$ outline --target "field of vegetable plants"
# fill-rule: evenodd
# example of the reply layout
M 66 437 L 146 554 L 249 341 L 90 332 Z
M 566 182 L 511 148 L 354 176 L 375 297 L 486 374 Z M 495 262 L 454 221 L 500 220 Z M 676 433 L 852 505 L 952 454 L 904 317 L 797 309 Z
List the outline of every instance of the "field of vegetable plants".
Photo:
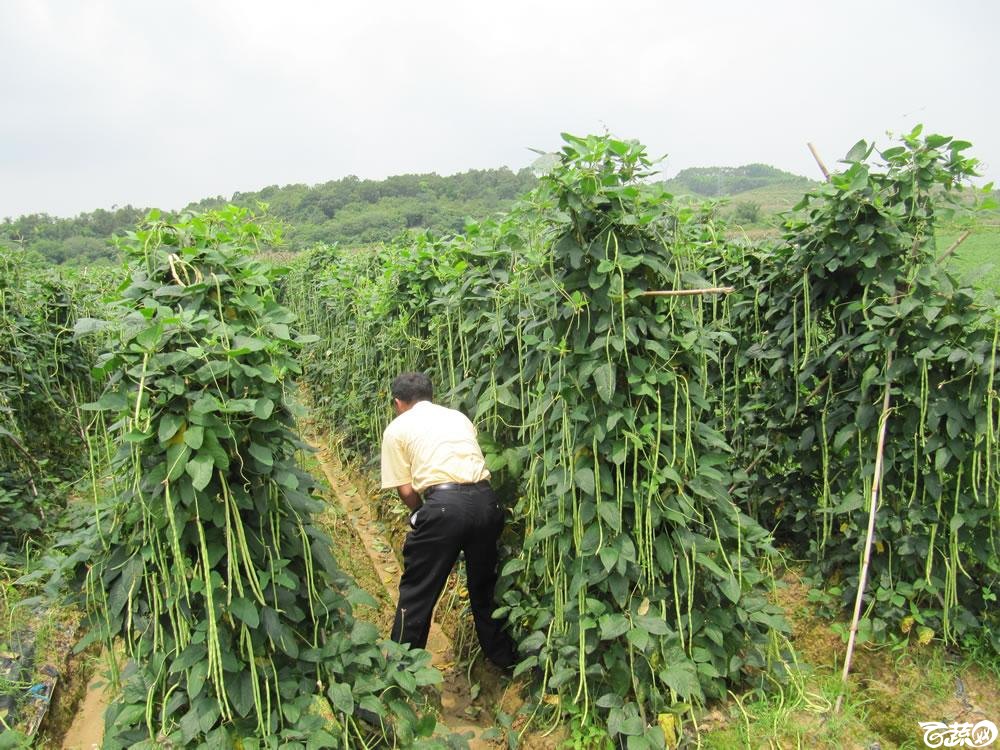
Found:
M 513 519 L 499 597 L 524 658 L 517 671 L 530 675 L 540 698 L 540 721 L 599 727 L 615 742 L 633 748 L 663 746 L 705 704 L 742 685 L 766 684 L 792 669 L 786 622 L 769 597 L 777 545 L 827 582 L 833 609 L 848 613 L 858 603 L 856 638 L 934 640 L 997 655 L 997 487 L 996 312 L 940 266 L 934 230 L 968 203 L 961 183 L 975 170 L 968 143 L 916 131 L 882 152 L 860 142 L 845 158 L 845 170 L 808 194 L 786 220 L 781 241 L 753 249 L 727 244 L 710 204 L 681 203 L 644 181 L 653 167 L 639 144 L 606 138 L 566 138 L 559 162 L 510 213 L 453 237 L 415 236 L 371 254 L 323 247 L 300 259 L 285 285 L 286 298 L 321 341 L 307 357 L 305 374 L 319 415 L 364 461 L 373 458 L 387 414 L 372 414 L 371 401 L 388 404 L 387 382 L 400 369 L 430 371 L 446 403 L 466 410 L 476 421 Z
M 88 488 L 82 479 L 107 455 L 103 440 L 91 436 L 93 416 L 81 408 L 98 393 L 89 371 L 98 351 L 93 342 L 74 339 L 73 328 L 87 316 L 96 314 L 111 281 L 107 274 L 49 269 L 23 251 L 0 247 L 0 623 L 0 717 L 3 727 L 16 723 L 34 733 L 47 712 L 47 703 L 56 684 L 68 689 L 63 667 L 81 613 L 41 593 L 46 580 L 57 590 L 70 552 L 78 553 L 78 528 L 86 524 L 90 506 L 80 500 Z
M 325 517 L 347 472 L 318 468 L 296 420 L 303 416 L 362 471 L 373 469 L 391 408 L 388 384 L 402 370 L 428 371 L 440 400 L 473 418 L 508 517 L 497 600 L 521 657 L 507 684 L 524 704 L 515 717 L 496 706 L 496 728 L 471 746 L 545 747 L 552 729 L 566 748 L 623 748 L 784 746 L 776 727 L 804 704 L 827 725 L 795 734 L 796 745 L 843 745 L 835 727 L 868 732 L 889 747 L 915 741 L 919 727 L 858 719 L 859 681 L 848 679 L 851 655 L 864 644 L 892 650 L 899 676 L 914 674 L 909 655 L 934 646 L 940 660 L 975 660 L 1000 675 L 1000 619 L 996 605 L 1000 558 L 1000 405 L 996 384 L 1000 313 L 990 294 L 967 288 L 949 268 L 956 222 L 989 202 L 967 183 L 976 168 L 968 143 L 917 129 L 886 149 L 859 142 L 835 172 L 783 216 L 779 238 L 733 241 L 716 202 L 676 198 L 650 179 L 656 167 L 638 142 L 567 135 L 537 183 L 510 211 L 448 236 L 414 232 L 373 250 L 321 245 L 280 267 L 264 258 L 281 241 L 276 226 L 236 207 L 167 219 L 155 211 L 120 243 L 127 267 L 60 276 L 16 250 L 0 249 L 0 614 L 8 625 L 0 641 L 1 747 L 28 746 L 38 738 L 23 723 L 38 676 L 15 658 L 68 596 L 85 616 L 76 649 L 103 647 L 110 670 L 103 746 L 257 748 L 467 747 L 434 705 L 441 674 L 428 652 L 402 648 L 361 617 L 377 602 L 342 571 L 339 558 L 378 587 L 398 571 L 389 560 L 402 528 L 389 493 L 356 501 L 382 513 L 385 539 L 337 531 Z M 460 574 L 445 616 L 461 658 L 475 657 L 469 626 L 461 622 Z M 804 662 L 834 664 L 820 696 L 809 692 Z M 831 619 L 833 630 L 803 619 L 806 608 Z M 770 717 L 771 735 L 752 727 L 750 716 Z M 938 696 L 955 673 L 941 661 Z M 892 715 L 892 697 L 865 698 Z M 870 672 L 875 656 L 861 648 L 856 659 Z
M 121 686 L 105 718 L 104 747 L 210 746 L 215 747 L 316 747 L 369 746 L 388 739 L 404 746 L 434 731 L 436 719 L 425 711 L 421 688 L 441 680 L 425 652 L 409 651 L 381 639 L 375 627 L 352 617 L 352 603 L 369 601 L 338 569 L 327 536 L 311 519 L 322 507 L 312 492 L 312 478 L 296 466 L 300 444 L 285 390 L 300 370 L 293 353 L 307 341 L 292 328 L 293 316 L 274 299 L 271 282 L 278 270 L 253 258 L 270 237 L 239 208 L 167 223 L 155 214 L 122 245 L 132 261 L 129 277 L 106 302 L 104 318 L 80 317 L 72 331 L 59 321 L 68 348 L 99 337 L 103 351 L 92 371 L 92 402 L 73 401 L 77 414 L 95 414 L 88 427 L 108 434 L 115 454 L 94 463 L 95 515 L 65 569 L 70 573 L 83 554 L 89 630 L 79 647 L 103 638 L 111 654 L 124 650 L 124 669 L 111 677 Z M 14 402 L 11 413 L 31 417 Z
M 77 275 L 62 276 L 33 262 L 22 252 L 0 249 L 0 436 L 0 552 L 19 547 L 44 525 L 48 515 L 56 515 L 65 501 L 64 485 L 86 472 L 87 464 L 79 459 L 87 422 L 78 407 L 94 395 L 89 369 L 96 351 L 73 338 L 72 333 L 78 315 L 85 314 L 100 292 L 100 279 Z

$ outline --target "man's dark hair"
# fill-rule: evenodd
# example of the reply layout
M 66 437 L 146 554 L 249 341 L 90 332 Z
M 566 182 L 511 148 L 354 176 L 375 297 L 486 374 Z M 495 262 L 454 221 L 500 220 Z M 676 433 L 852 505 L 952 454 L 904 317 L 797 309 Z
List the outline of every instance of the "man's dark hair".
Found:
M 423 400 L 432 400 L 433 396 L 432 384 L 428 376 L 419 372 L 400 373 L 391 383 L 391 392 L 393 397 L 405 403 L 413 403 Z

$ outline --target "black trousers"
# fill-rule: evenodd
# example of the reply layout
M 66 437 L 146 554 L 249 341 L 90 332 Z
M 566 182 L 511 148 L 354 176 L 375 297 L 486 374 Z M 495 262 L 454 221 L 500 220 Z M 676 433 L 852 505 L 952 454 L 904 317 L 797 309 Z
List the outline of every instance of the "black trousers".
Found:
M 424 503 L 417 513 L 414 529 L 408 534 L 403 547 L 403 572 L 400 583 L 399 599 L 391 636 L 392 640 L 418 648 L 426 647 L 434 607 L 461 550 L 465 555 L 469 599 L 479 640 L 485 655 L 498 666 L 507 667 L 515 661 L 514 649 L 500 622 L 492 617 L 498 562 L 497 543 L 505 521 L 494 494 L 487 483 L 438 490 L 430 487 L 424 494 Z

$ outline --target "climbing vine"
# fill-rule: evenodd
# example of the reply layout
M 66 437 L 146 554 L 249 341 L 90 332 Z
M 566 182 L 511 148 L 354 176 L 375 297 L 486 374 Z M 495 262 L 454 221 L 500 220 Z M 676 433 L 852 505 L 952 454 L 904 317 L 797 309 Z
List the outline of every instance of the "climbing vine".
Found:
M 652 167 L 641 145 L 604 137 L 566 138 L 559 163 L 511 214 L 496 222 L 469 226 L 465 236 L 445 240 L 425 235 L 366 259 L 338 253 L 317 281 L 299 309 L 307 318 L 330 322 L 330 338 L 315 349 L 305 374 L 323 398 L 331 421 L 371 456 L 387 414 L 360 430 L 348 423 L 360 405 L 353 394 L 376 395 L 402 365 L 430 370 L 447 402 L 464 409 L 478 424 L 491 469 L 513 515 L 513 531 L 498 596 L 523 653 L 518 672 L 531 672 L 561 711 L 573 711 L 580 723 L 597 721 L 632 747 L 660 746 L 664 721 L 761 669 L 777 653 L 784 622 L 766 598 L 766 577 L 758 561 L 769 552 L 769 535 L 730 500 L 730 452 L 714 405 L 710 378 L 719 349 L 733 343 L 721 316 L 708 314 L 694 297 L 656 297 L 647 291 L 712 286 L 699 272 L 700 259 L 720 244 L 710 207 L 683 205 L 643 181 Z
M 310 339 L 295 332 L 295 317 L 273 297 L 272 282 L 281 271 L 253 257 L 269 239 L 267 230 L 238 208 L 165 222 L 155 213 L 122 244 L 133 265 L 130 279 L 118 297 L 121 337 L 96 368 L 106 380 L 106 391 L 92 407 L 111 414 L 120 447 L 116 461 L 117 495 L 106 553 L 93 569 L 89 586 L 95 622 L 108 638 L 121 638 L 129 656 L 121 697 L 109 712 L 105 747 L 201 746 L 284 747 L 367 747 L 380 738 L 406 744 L 433 732 L 434 719 L 413 709 L 419 687 L 441 679 L 426 655 L 380 640 L 374 626 L 354 619 L 351 603 L 365 597 L 338 569 L 325 534 L 311 518 L 320 508 L 311 478 L 297 466 L 296 453 L 303 448 L 294 428 L 288 387 L 300 370 L 295 354 Z
M 964 155 L 971 144 L 940 135 L 923 135 L 919 128 L 880 153 L 862 141 L 846 156 L 844 171 L 807 195 L 786 222 L 783 241 L 769 254 L 743 264 L 720 260 L 720 272 L 740 290 L 729 302 L 734 328 L 744 332 L 724 364 L 741 375 L 731 380 L 733 440 L 749 473 L 744 505 L 787 544 L 809 557 L 818 573 L 842 592 L 845 604 L 854 598 L 867 518 L 883 392 L 889 388 L 883 479 L 872 563 L 872 596 L 867 597 L 862 629 L 868 637 L 885 637 L 888 629 L 956 642 L 999 644 L 994 591 L 1000 574 L 997 443 L 998 404 L 996 390 L 998 319 L 996 303 L 959 284 L 939 260 L 946 250 L 936 245 L 939 224 L 975 204 L 961 184 L 975 173 L 976 161 Z

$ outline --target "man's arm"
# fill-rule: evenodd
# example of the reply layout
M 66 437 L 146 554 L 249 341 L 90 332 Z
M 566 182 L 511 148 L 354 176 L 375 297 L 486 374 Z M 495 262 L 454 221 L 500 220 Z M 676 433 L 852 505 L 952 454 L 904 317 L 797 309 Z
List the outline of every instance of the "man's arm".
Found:
M 400 498 L 411 511 L 416 511 L 422 504 L 421 496 L 415 491 L 410 483 L 406 483 L 396 488 Z

